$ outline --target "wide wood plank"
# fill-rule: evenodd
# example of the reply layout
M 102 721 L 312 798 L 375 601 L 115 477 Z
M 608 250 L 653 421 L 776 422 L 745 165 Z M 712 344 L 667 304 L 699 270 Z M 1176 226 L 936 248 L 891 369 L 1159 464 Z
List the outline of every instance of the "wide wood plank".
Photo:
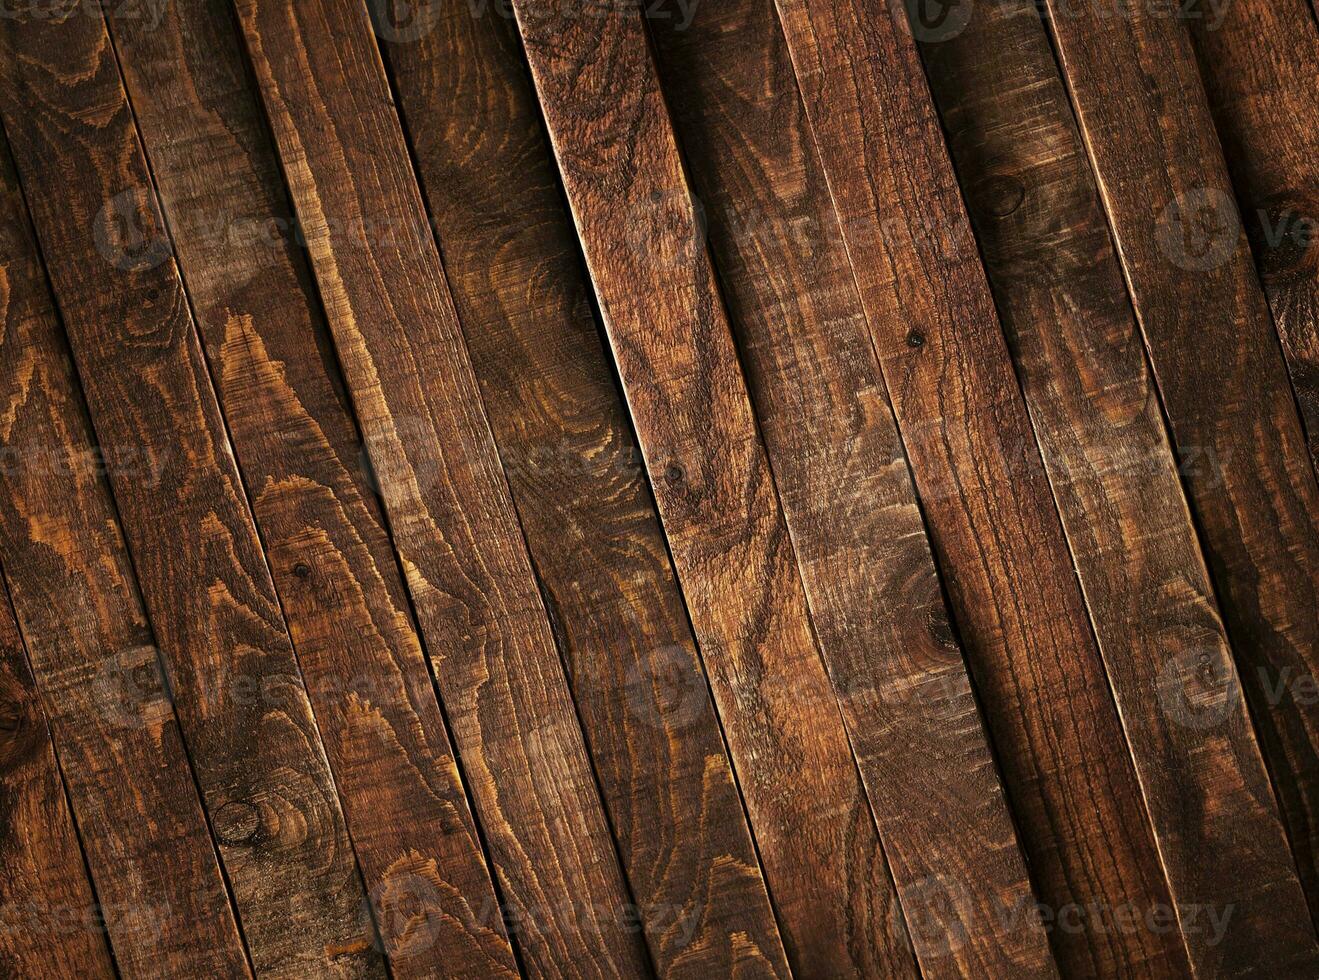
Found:
M 228 0 L 190 0 L 164 9 L 159 23 L 111 18 L 110 26 L 213 373 L 235 450 L 327 752 L 394 976 L 515 976 L 516 967 L 377 498 L 368 482 L 362 445 L 340 391 L 328 336 L 294 228 L 285 191 Z
M 240 1 L 237 6 L 335 341 L 451 723 L 524 964 L 532 975 L 643 976 L 649 969 L 568 689 L 475 382 L 364 5 L 356 0 Z
M 55 756 L 46 719 L 7 594 L 0 585 L 0 951 L 0 973 L 10 977 L 58 980 L 69 977 L 110 978 L 116 976 L 101 919 L 101 909 L 92 891 Z M 0 300 L 6 299 L 7 290 L 0 288 Z M 119 910 L 132 916 L 138 909 Z M 113 912 L 105 908 L 107 924 Z
M 626 871 L 658 971 L 667 977 L 733 976 L 742 971 L 786 976 L 786 961 L 706 681 L 622 400 L 589 303 L 589 287 L 512 18 L 475 15 L 467 5 L 436 1 L 412 11 L 414 18 L 386 47 L 456 306 L 540 582 L 570 668 L 569 677 Z
M 177 709 L 256 971 L 273 976 L 381 976 L 383 969 L 339 803 L 224 429 L 123 89 L 104 21 L 76 7 L 62 21 L 21 13 L 0 25 L 0 105 L 100 444 L 107 453 L 137 452 L 159 475 L 154 485 L 123 469 L 107 471 L 145 600 L 177 700 Z
M 0 435 L 7 465 L 0 466 L 0 557 L 60 755 L 60 761 L 119 970 L 134 977 L 243 976 L 250 972 L 171 703 L 159 669 L 159 660 L 104 473 L 113 468 L 150 487 L 161 475 L 138 446 L 107 452 L 95 444 L 6 143 L 0 147 L 0 307 Z
M 844 712 L 863 780 L 874 809 L 923 976 L 960 976 L 1038 968 L 1049 959 L 1045 938 L 1029 919 L 1004 911 L 1030 907 L 1034 900 L 959 646 L 955 639 L 908 470 L 826 185 L 811 147 L 797 86 L 773 7 L 755 0 L 729 0 L 697 9 L 687 25 L 677 4 L 657 4 L 649 13 L 661 79 L 709 227 L 712 250 L 795 550 L 820 647 Z
M 781 0 L 778 7 L 820 158 L 840 219 L 841 228 L 954 614 L 983 703 L 1046 914 L 1054 920 L 1051 941 L 1064 973 L 1158 972 L 1167 958 L 1169 938 L 1149 930 L 1112 928 L 1115 909 L 1136 909 L 1141 916 L 1170 903 L 1133 768 L 1078 587 L 1049 486 L 901 5 L 879 11 L 857 1 Z
M 964 32 L 921 46 L 1009 340 L 1130 744 L 1192 966 L 1200 976 L 1308 972 L 1319 968 L 1283 826 L 1250 720 L 1241 699 L 1202 698 L 1201 677 L 1233 678 L 1236 671 L 1185 498 L 1122 274 L 1066 92 L 1035 4 L 1027 0 L 976 9 Z
M 1209 102 L 1266 295 L 1282 345 L 1314 465 L 1319 470 L 1319 180 L 1314 163 L 1319 157 L 1319 32 L 1315 14 L 1303 0 L 1264 3 L 1246 0 L 1221 5 L 1213 15 L 1187 19 Z M 1313 855 L 1306 869 L 1312 909 L 1319 918 L 1319 891 Z
M 794 970 L 809 975 L 852 976 L 911 972 L 885 862 L 842 719 L 814 642 L 793 552 L 697 221 L 638 9 L 613 7 L 582 18 L 567 3 L 529 0 L 514 4 L 551 138 L 651 481 L 721 714 Z
M 1319 494 L 1281 352 L 1241 224 L 1185 25 L 1142 2 L 1122 19 L 1103 19 L 1086 10 L 1050 11 L 1059 53 L 1175 441 L 1182 456 L 1194 461 L 1182 473 L 1245 689 L 1312 904 L 1319 872 L 1319 719 L 1313 695 L 1319 656 Z M 1240 697 L 1234 678 L 1202 676 L 1205 699 Z

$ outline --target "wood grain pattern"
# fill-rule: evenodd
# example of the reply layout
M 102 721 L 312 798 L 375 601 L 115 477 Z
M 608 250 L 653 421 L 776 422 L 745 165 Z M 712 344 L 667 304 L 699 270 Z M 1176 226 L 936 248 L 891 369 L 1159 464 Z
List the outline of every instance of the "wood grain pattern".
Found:
M 1313 904 L 1319 860 L 1319 715 L 1310 692 L 1319 669 L 1319 494 L 1280 350 L 1256 275 L 1184 24 L 1137 3 L 1129 16 L 1113 22 L 1084 11 L 1051 12 L 1051 22 L 1080 127 L 1098 182 L 1176 445 L 1182 455 L 1200 460 L 1183 472 L 1188 498 L 1202 530 L 1202 541 L 1256 727 L 1279 794 L 1290 840 Z M 1229 678 L 1205 677 L 1208 697 L 1239 697 Z
M 514 3 L 551 138 L 658 505 L 724 723 L 793 970 L 812 976 L 908 975 L 913 970 L 891 894 L 892 885 L 838 708 L 813 640 L 794 556 L 693 208 L 637 9 L 610 8 L 588 17 L 551 0 Z
M 108 474 L 145 601 L 166 664 L 179 715 L 255 969 L 271 976 L 377 976 L 383 973 L 363 892 L 327 763 L 227 439 L 122 86 L 104 20 L 72 7 L 61 20 L 25 14 L 5 19 L 0 30 L 4 82 L 0 105 L 100 443 L 105 452 L 138 452 L 160 476 L 151 486 L 136 473 L 111 468 Z
M 1314 466 L 1319 470 L 1319 178 L 1314 165 L 1319 153 L 1319 92 L 1312 80 L 1319 69 L 1319 32 L 1314 11 L 1302 0 L 1264 4 L 1250 0 L 1222 5 L 1212 16 L 1187 20 L 1209 102 L 1261 279 L 1285 355 Z M 1313 865 L 1305 870 L 1312 908 L 1319 919 L 1319 889 Z
M 344 806 L 349 828 L 394 976 L 512 976 L 517 971 L 379 505 L 366 476 L 361 444 L 339 389 L 330 345 L 294 230 L 285 192 L 228 0 L 189 0 L 165 9 L 159 24 L 111 19 L 128 90 L 146 144 L 242 473 L 252 492 L 253 510 Z
M 1053 919 L 1052 944 L 1064 974 L 1158 971 L 1169 941 L 1144 929 L 1121 930 L 1111 927 L 1112 910 L 1134 908 L 1142 914 L 1169 902 L 1128 750 L 1116 715 L 1040 458 L 901 5 L 877 13 L 862 3 L 781 0 L 778 9 L 860 294 L 954 613 L 1003 763 L 1005 782 L 1047 914 Z
M 0 586 L 0 972 L 7 976 L 43 980 L 70 977 L 115 977 L 114 966 L 96 913 L 98 906 L 87 876 L 41 702 L 8 598 Z
M 113 467 L 150 486 L 158 476 L 142 453 L 108 453 L 95 444 L 6 143 L 0 146 L 0 438 L 6 463 L 0 467 L 0 558 L 58 748 L 67 789 L 80 827 L 106 930 L 120 971 L 133 977 L 248 976 L 246 957 L 171 703 L 105 475 Z
M 1198 976 L 1267 975 L 1314 971 L 1316 952 L 1280 816 L 1248 714 L 1239 699 L 1201 698 L 1200 677 L 1235 679 L 1235 666 L 1179 480 L 1178 469 L 1088 162 L 1037 8 L 1028 1 L 978 8 L 960 35 L 922 45 L 931 82 L 981 243 L 992 288 L 1015 356 L 1047 468 L 1133 754 L 1192 967 Z M 1231 909 L 1221 930 L 1211 920 Z
M 959 646 L 954 637 L 925 530 L 828 192 L 811 146 L 796 83 L 772 5 L 747 0 L 700 6 L 686 26 L 676 5 L 657 5 L 649 12 L 660 75 L 710 229 L 711 245 L 796 554 L 819 643 L 841 705 L 924 976 L 1009 972 L 1048 963 L 1047 940 L 1034 923 L 1004 911 L 1029 907 L 1034 900 Z
M 569 678 L 627 874 L 658 971 L 665 977 L 735 976 L 743 971 L 786 976 L 788 968 L 718 723 L 637 449 L 588 298 L 588 286 L 512 18 L 474 15 L 468 5 L 437 2 L 385 22 L 425 29 L 420 37 L 400 36 L 386 47 L 457 309 L 534 562 L 569 668 Z
M 566 683 L 466 352 L 365 9 L 353 0 L 323 0 L 258 4 L 241 0 L 237 6 L 344 371 L 380 484 L 394 536 L 495 867 L 524 965 L 533 975 L 634 976 L 648 972 L 646 952 L 628 911 L 629 902 Z

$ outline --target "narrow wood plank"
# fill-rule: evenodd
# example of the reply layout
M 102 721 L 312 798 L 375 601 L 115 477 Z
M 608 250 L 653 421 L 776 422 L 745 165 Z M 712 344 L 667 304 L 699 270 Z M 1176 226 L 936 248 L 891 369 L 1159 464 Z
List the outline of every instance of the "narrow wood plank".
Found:
M 1176 938 L 1112 925 L 1115 915 L 1146 915 L 1170 903 L 1132 764 L 1090 627 L 1042 464 L 901 4 L 879 10 L 857 1 L 782 0 L 777 6 L 860 295 L 957 622 L 1000 755 L 1005 780 L 1052 930 L 1053 947 L 1065 974 L 1159 973 Z
M 105 452 L 95 444 L 6 143 L 0 138 L 0 379 L 0 438 L 5 448 L 5 465 L 0 466 L 0 557 L 60 755 L 61 765 L 119 970 L 132 977 L 243 976 L 250 971 L 173 709 L 158 667 L 159 660 L 104 473 L 113 468 L 150 487 L 161 475 L 140 447 Z
M 662 82 L 710 228 L 711 246 L 798 560 L 817 636 L 844 714 L 924 976 L 1042 970 L 1050 955 L 1033 919 L 1006 911 L 1030 908 L 1034 899 L 959 645 L 954 636 L 907 465 L 823 176 L 812 150 L 794 75 L 772 5 L 755 0 L 728 0 L 696 9 L 687 22 L 678 3 L 658 4 L 648 10 Z
M 813 976 L 893 975 L 914 969 L 900 940 L 886 864 L 833 693 L 814 642 L 794 556 L 692 204 L 637 8 L 611 7 L 580 18 L 568 3 L 528 0 L 514 4 L 554 148 L 661 515 L 722 716 L 794 970 Z
M 467 5 L 439 1 L 409 9 L 422 36 L 387 34 L 387 51 L 459 316 L 532 555 L 570 668 L 569 677 L 627 873 L 658 970 L 665 977 L 733 976 L 742 971 L 787 976 L 787 964 L 700 661 L 629 424 L 589 303 L 586 278 L 512 17 L 477 16 Z
M 1264 4 L 1250 0 L 1222 5 L 1207 16 L 1187 20 L 1208 97 L 1262 283 L 1283 348 L 1314 466 L 1319 471 L 1319 180 L 1314 163 L 1319 157 L 1319 91 L 1313 81 L 1319 72 L 1319 32 L 1314 11 L 1302 0 Z M 1306 870 L 1312 907 L 1319 918 L 1319 888 L 1312 858 Z
M 125 80 L 177 248 L 178 259 L 212 366 L 239 465 L 252 492 L 253 510 L 333 771 L 394 976 L 513 976 L 516 967 L 378 501 L 366 477 L 365 460 L 352 417 L 342 399 L 330 344 L 294 229 L 285 191 L 228 0 L 193 0 L 164 8 L 158 24 L 111 17 Z
M 77 977 L 115 977 L 115 970 L 102 926 L 101 909 L 91 887 L 61 779 L 48 725 L 7 595 L 0 586 L 0 974 L 37 980 Z M 0 299 L 7 299 L 7 289 L 0 289 Z
M 1319 722 L 1313 695 L 1319 657 L 1319 494 L 1281 352 L 1250 255 L 1185 26 L 1146 4 L 1134 4 L 1128 17 L 1113 20 L 1070 9 L 1060 15 L 1050 7 L 1053 30 L 1082 133 L 1095 171 L 1176 445 L 1184 458 L 1193 459 L 1183 475 L 1252 713 L 1288 826 L 1290 840 L 1314 905 L 1319 876 Z M 1231 677 L 1203 677 L 1206 699 L 1239 697 Z
M 148 611 L 167 665 L 179 715 L 256 971 L 274 976 L 377 976 L 384 972 L 339 803 L 243 491 L 161 219 L 103 19 L 72 7 L 63 21 L 21 12 L 0 26 L 4 80 L 0 105 L 100 443 L 106 453 L 138 452 L 160 477 L 153 486 L 120 468 L 108 472 Z
M 1036 6 L 1026 0 L 978 8 L 958 36 L 924 43 L 922 50 L 1010 343 L 1136 764 L 1192 967 L 1198 976 L 1267 975 L 1314 972 L 1319 964 L 1278 809 L 1246 709 L 1241 700 L 1201 700 L 1200 677 L 1234 678 L 1233 660 L 1183 492 L 1120 268 L 1064 87 Z
M 362 426 L 414 602 L 526 968 L 534 975 L 638 976 L 649 970 L 559 659 L 471 369 L 366 11 L 358 0 L 306 0 L 258 3 L 240 0 L 238 10 L 347 381 Z

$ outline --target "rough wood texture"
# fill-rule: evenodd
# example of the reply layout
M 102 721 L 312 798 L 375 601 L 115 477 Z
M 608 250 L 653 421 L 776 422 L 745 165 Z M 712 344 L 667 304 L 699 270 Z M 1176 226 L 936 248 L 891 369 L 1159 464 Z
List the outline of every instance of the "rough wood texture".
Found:
M 1219 16 L 1188 20 L 1205 87 L 1264 289 L 1282 343 L 1314 466 L 1319 470 L 1319 173 L 1319 89 L 1314 82 L 1319 69 L 1319 26 L 1305 0 L 1242 0 L 1222 5 Z M 1319 918 L 1319 884 L 1313 864 L 1306 871 L 1312 909 Z
M 167 7 L 159 24 L 111 19 L 130 97 L 146 144 L 238 459 L 333 772 L 394 977 L 515 975 L 516 968 L 392 548 L 366 469 L 353 420 L 336 387 L 337 369 L 294 230 L 275 154 L 263 123 L 228 0 L 190 0 Z
M 162 682 L 155 640 L 148 624 L 104 473 L 113 468 L 151 486 L 157 476 L 145 454 L 103 452 L 95 444 L 6 145 L 0 148 L 0 438 L 6 452 L 0 470 L 0 561 L 6 568 L 14 606 L 49 717 L 70 799 L 80 827 L 104 922 L 120 971 L 133 977 L 240 976 L 250 972 L 169 696 Z
M 811 975 L 850 976 L 912 972 L 882 852 L 837 705 L 814 643 L 794 556 L 702 239 L 637 9 L 612 9 L 584 19 L 552 0 L 514 3 L 549 130 L 660 511 L 724 723 L 793 968 Z
M 1156 970 L 1167 954 L 1168 937 L 1111 927 L 1112 909 L 1135 908 L 1142 914 L 1169 901 L 1140 798 L 1136 778 L 1090 628 L 1045 474 L 901 5 L 878 12 L 856 1 L 781 0 L 780 15 L 864 307 L 954 612 L 1002 761 L 1006 785 L 1053 929 L 1053 947 L 1065 975 Z
M 923 975 L 961 976 L 1041 968 L 1050 959 L 1044 934 L 1032 919 L 1003 913 L 1034 901 L 959 646 L 954 638 L 916 498 L 826 186 L 811 148 L 796 82 L 772 6 L 753 0 L 726 0 L 699 8 L 685 28 L 676 5 L 659 4 L 650 13 L 660 75 L 709 225 L 713 255 L 738 341 L 822 652 L 845 716 L 864 784 L 872 804 Z
M 392 42 L 387 50 L 456 305 L 538 575 L 570 669 L 569 677 L 630 883 L 659 973 L 667 977 L 733 977 L 744 969 L 786 977 L 787 965 L 702 668 L 626 413 L 590 306 L 585 272 L 511 18 L 474 15 L 469 6 L 438 1 L 413 12 L 425 34 Z
M 1312 694 L 1319 658 L 1319 496 L 1286 370 L 1240 224 L 1227 174 L 1184 25 L 1138 3 L 1123 19 L 1101 19 L 1085 8 L 1050 16 L 1060 56 L 1178 451 L 1198 463 L 1185 467 L 1184 479 L 1254 719 L 1313 906 L 1319 872 L 1319 720 Z M 1205 700 L 1239 697 L 1234 678 L 1199 672 Z
M 979 7 L 959 36 L 922 45 L 932 84 L 980 240 L 991 285 L 1018 364 L 1025 393 L 1133 754 L 1192 966 L 1199 976 L 1278 975 L 1319 969 L 1283 826 L 1248 714 L 1239 699 L 1201 698 L 1200 676 L 1234 678 L 1235 668 L 1187 506 L 1119 265 L 1063 83 L 1034 3 L 1028 1 Z
M 19 14 L 0 25 L 0 105 L 100 443 L 105 453 L 137 452 L 160 476 L 152 486 L 133 472 L 111 468 L 108 473 L 146 604 L 165 661 L 177 708 L 256 971 L 273 976 L 377 976 L 384 972 L 338 800 L 239 478 L 168 243 L 103 20 L 78 7 L 61 20 Z
M 60 980 L 67 977 L 112 978 L 115 973 L 64 791 L 45 716 L 6 593 L 0 585 L 0 974 L 37 980 Z M 0 254 L 0 303 L 6 300 L 4 256 Z
M 648 968 L 559 659 L 482 406 L 364 7 L 353 0 L 306 0 L 256 3 L 240 0 L 238 9 L 348 385 L 376 472 L 403 565 L 525 965 L 535 975 L 635 976 Z

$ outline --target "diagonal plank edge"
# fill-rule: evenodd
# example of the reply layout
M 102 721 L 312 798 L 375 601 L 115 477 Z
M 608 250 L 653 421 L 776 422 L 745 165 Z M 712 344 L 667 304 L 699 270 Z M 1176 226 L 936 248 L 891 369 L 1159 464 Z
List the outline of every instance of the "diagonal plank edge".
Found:
M 255 969 L 276 976 L 379 976 L 383 968 L 337 795 L 243 490 L 163 225 L 103 18 L 78 10 L 59 20 L 22 13 L 0 24 L 3 114 L 99 442 L 106 452 L 140 452 L 160 473 L 156 486 L 114 467 L 108 474 L 147 609 L 164 657 L 182 725 Z
M 921 45 L 1002 319 L 1018 363 L 1025 393 L 1137 768 L 1191 966 L 1201 977 L 1314 969 L 1317 950 L 1305 927 L 1302 897 L 1261 752 L 1241 699 L 1217 699 L 1200 678 L 1234 678 L 1232 655 L 1179 479 L 1178 468 L 1093 178 L 1043 24 L 1033 3 L 1025 0 L 978 8 L 960 34 Z M 1232 909 L 1218 929 L 1204 910 Z
M 645 951 L 626 913 L 630 902 L 608 831 L 579 726 L 458 325 L 365 8 L 356 0 L 257 3 L 239 0 L 237 9 L 348 386 L 375 470 L 403 567 L 525 967 L 532 975 L 633 976 L 650 972 Z
M 809 890 L 839 887 L 847 842 L 835 837 L 848 809 L 868 810 L 863 791 L 840 795 L 854 768 L 848 734 L 816 647 L 794 555 L 695 214 L 637 11 L 603 12 L 589 27 L 554 3 L 514 3 L 543 109 L 661 513 L 713 682 L 793 961 L 805 972 L 865 973 L 877 955 L 893 958 L 888 948 L 830 947 L 839 926 L 828 927 Z M 983 881 L 946 866 L 974 904 L 956 911 L 981 925 L 992 920 L 994 898 L 1030 897 L 1019 863 L 1013 882 L 1015 846 L 1002 804 L 970 832 L 984 835 L 987 849 L 1008 848 L 979 869 Z M 955 950 L 965 967 L 981 957 L 1030 971 L 1051 972 L 1043 934 L 1026 925 L 998 933 L 997 942 Z M 811 773 L 799 764 L 794 778 L 825 785 L 797 791 L 815 806 L 790 805 L 773 790 L 785 755 L 813 760 Z M 912 935 L 922 963 L 933 952 Z M 847 888 L 876 889 L 876 883 L 848 882 Z M 868 755 L 860 760 L 864 775 L 873 773 Z M 854 900 L 843 916 L 857 916 Z M 720 451 L 701 453 L 713 440 Z
M 959 646 L 954 638 L 929 544 L 823 177 L 811 151 L 798 90 L 772 5 L 746 0 L 728 0 L 698 9 L 686 24 L 676 5 L 656 4 L 648 11 L 662 81 L 706 216 L 714 259 L 735 335 L 741 344 L 750 386 L 822 652 L 840 701 L 924 976 L 1013 970 L 1011 944 L 1021 941 L 1011 910 L 1029 907 L 1034 899 Z
M 159 663 L 159 658 L 102 468 L 122 468 L 148 484 L 155 479 L 150 460 L 138 452 L 110 453 L 95 445 L 6 142 L 0 148 L 0 267 L 5 282 L 0 357 L 0 436 L 16 465 L 0 467 L 0 554 L 34 674 L 48 713 L 72 807 L 80 826 L 107 933 L 120 971 L 143 977 L 194 973 L 242 976 L 250 971 Z M 147 774 L 126 782 L 123 773 Z
M 636 447 L 589 301 L 589 288 L 511 16 L 482 16 L 465 5 L 436 1 L 413 13 L 412 31 L 389 34 L 386 50 L 453 296 L 522 524 L 569 667 L 569 679 L 658 973 L 667 977 L 731 976 L 742 971 L 786 977 L 787 965 L 712 703 Z
M 111 18 L 110 24 L 190 297 L 214 374 L 239 465 L 252 494 L 253 510 L 341 797 L 393 976 L 513 976 L 517 971 L 400 575 L 354 425 L 331 368 L 333 357 L 304 261 L 295 241 L 282 179 L 248 72 L 232 10 L 221 0 L 169 6 L 158 24 Z

